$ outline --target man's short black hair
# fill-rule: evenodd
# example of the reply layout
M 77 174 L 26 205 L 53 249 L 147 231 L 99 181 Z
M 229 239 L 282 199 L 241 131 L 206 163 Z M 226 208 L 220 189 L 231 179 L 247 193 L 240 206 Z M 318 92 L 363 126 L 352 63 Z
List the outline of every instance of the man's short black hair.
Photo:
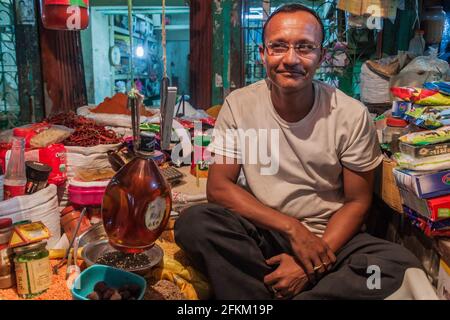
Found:
M 315 11 L 304 5 L 296 3 L 291 3 L 293 4 L 286 4 L 278 8 L 271 14 L 270 15 L 266 21 L 263 27 L 262 36 L 263 46 L 265 46 L 265 33 L 266 27 L 272 18 L 276 15 L 280 13 L 292 13 L 302 11 L 307 12 L 313 15 L 319 23 L 321 27 L 322 33 L 322 40 L 321 45 L 323 45 L 325 37 L 325 30 L 324 25 L 321 19 L 317 13 Z

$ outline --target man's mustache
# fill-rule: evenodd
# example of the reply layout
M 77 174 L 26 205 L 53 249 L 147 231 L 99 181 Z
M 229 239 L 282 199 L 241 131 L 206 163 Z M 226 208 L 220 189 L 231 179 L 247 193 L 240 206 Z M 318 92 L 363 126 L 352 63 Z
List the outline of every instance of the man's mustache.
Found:
M 303 76 L 305 76 L 307 74 L 306 71 L 302 70 L 298 70 L 290 69 L 292 70 L 286 69 L 284 70 L 279 70 L 276 72 L 281 73 L 286 73 L 299 74 Z

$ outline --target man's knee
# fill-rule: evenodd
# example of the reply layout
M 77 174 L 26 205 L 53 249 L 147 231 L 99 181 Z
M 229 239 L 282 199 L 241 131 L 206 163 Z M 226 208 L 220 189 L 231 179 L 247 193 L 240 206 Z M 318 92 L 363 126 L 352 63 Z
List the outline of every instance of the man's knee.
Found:
M 203 204 L 190 207 L 184 210 L 180 215 L 175 224 L 174 228 L 175 242 L 182 245 L 196 241 L 205 239 L 210 231 L 211 231 L 209 227 L 215 218 L 213 212 L 219 210 L 225 210 L 217 205 L 207 204 Z

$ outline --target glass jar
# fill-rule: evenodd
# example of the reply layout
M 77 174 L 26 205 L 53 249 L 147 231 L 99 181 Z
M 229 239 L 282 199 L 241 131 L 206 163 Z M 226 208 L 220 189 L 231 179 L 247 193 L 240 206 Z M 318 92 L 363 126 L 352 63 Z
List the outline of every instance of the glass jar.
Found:
M 425 33 L 425 40 L 427 45 L 441 44 L 443 32 L 446 19 L 446 14 L 442 6 L 432 6 L 426 8 L 422 18 L 422 28 Z
M 43 26 L 47 29 L 62 30 L 79 30 L 86 29 L 89 24 L 89 0 L 79 0 L 75 1 L 67 0 L 40 0 L 41 8 L 41 14 Z
M 18 247 L 14 249 L 15 256 L 14 260 L 17 286 L 17 292 L 20 297 L 28 299 L 39 295 L 45 292 L 50 287 L 52 278 L 51 267 L 49 257 L 49 252 L 46 248 L 46 242 L 40 242 Z
M 399 138 L 404 135 L 410 132 L 410 129 L 408 125 L 408 122 L 402 119 L 395 118 L 389 117 L 391 118 L 387 118 L 386 124 L 388 125 L 383 130 L 383 140 L 382 138 L 384 144 L 389 144 L 390 150 L 393 154 L 399 151 Z
M 9 248 L 9 242 L 11 237 L 12 231 L 12 220 L 8 218 L 2 218 L 0 221 L 0 289 L 6 289 L 12 287 L 15 283 L 14 270 L 12 257 L 13 255 L 12 249 Z

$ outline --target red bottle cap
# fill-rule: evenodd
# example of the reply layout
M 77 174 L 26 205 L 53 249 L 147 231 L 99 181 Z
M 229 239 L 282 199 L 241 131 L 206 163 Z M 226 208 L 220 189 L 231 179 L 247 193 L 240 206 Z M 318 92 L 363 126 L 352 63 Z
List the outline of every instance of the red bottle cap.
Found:
M 406 127 L 408 124 L 408 122 L 402 119 L 392 118 L 387 118 L 387 123 L 386 121 L 387 126 L 396 127 Z
M 0 221 L 0 229 L 10 228 L 8 227 L 12 226 L 12 219 L 8 218 L 1 218 Z

